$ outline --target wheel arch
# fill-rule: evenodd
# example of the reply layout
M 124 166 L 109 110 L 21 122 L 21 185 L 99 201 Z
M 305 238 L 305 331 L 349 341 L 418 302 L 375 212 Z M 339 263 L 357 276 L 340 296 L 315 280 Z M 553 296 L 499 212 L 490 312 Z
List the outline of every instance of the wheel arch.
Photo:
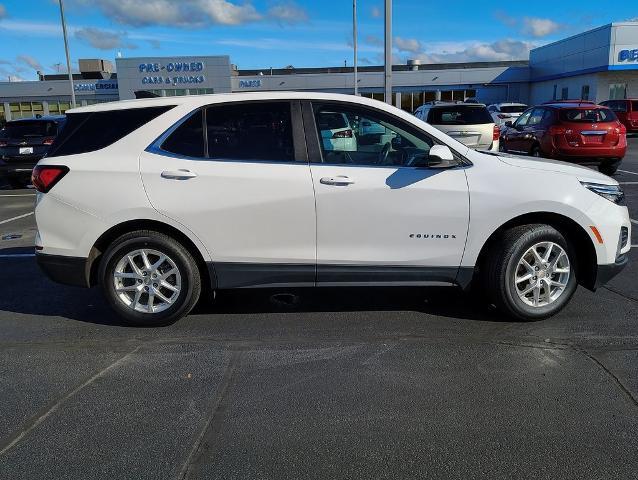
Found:
M 491 247 L 506 230 L 517 226 L 533 224 L 545 224 L 553 227 L 566 237 L 575 250 L 578 269 L 578 279 L 580 284 L 591 290 L 595 288 L 597 269 L 597 256 L 593 242 L 585 229 L 573 219 L 563 215 L 551 212 L 533 212 L 518 216 L 509 220 L 496 229 L 488 238 L 480 250 L 475 266 L 475 275 L 481 270 Z
M 192 255 L 196 262 L 203 280 L 202 285 L 210 286 L 211 289 L 215 289 L 216 281 L 215 273 L 211 263 L 207 263 L 195 242 L 184 233 L 175 227 L 160 221 L 148 219 L 139 219 L 126 221 L 113 226 L 102 234 L 96 241 L 90 251 L 87 261 L 87 268 L 90 286 L 95 286 L 98 282 L 98 271 L 101 259 L 103 254 L 111 243 L 117 238 L 122 235 L 137 230 L 150 230 L 165 234 L 180 242 L 189 252 Z

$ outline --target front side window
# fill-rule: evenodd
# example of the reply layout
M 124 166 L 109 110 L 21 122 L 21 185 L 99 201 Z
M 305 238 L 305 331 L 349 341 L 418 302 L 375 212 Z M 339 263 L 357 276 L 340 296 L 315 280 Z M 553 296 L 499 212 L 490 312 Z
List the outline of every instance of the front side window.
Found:
M 323 155 L 323 162 L 330 164 L 346 164 L 372 166 L 417 166 L 423 164 L 434 141 L 424 133 L 421 134 L 416 130 L 396 119 L 379 112 L 353 107 L 326 105 L 316 110 L 316 122 Z
M 208 140 L 208 157 L 214 159 L 277 161 L 294 161 L 294 151 L 291 120 L 290 102 L 247 103 L 211 106 L 206 109 L 207 136 Z M 331 120 L 337 122 L 344 120 L 335 118 Z
M 514 126 L 519 127 L 521 127 L 526 126 L 532 113 L 533 109 L 529 109 L 520 116 L 519 117 L 514 124 Z
M 534 108 L 532 111 L 527 123 L 527 126 L 533 126 L 541 124 L 543 120 L 544 113 L 545 113 L 544 109 L 540 108 Z

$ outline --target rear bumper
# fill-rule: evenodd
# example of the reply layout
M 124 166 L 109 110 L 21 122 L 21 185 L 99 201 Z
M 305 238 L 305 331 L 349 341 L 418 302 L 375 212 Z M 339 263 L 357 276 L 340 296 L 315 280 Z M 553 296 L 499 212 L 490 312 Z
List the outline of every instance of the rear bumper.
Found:
M 88 267 L 88 262 L 86 258 L 43 254 L 36 251 L 36 257 L 37 263 L 40 268 L 49 278 L 55 282 L 67 285 L 83 287 L 90 287 Z
M 599 265 L 598 264 L 597 269 L 596 280 L 594 286 L 594 290 L 606 284 L 623 270 L 629 262 L 629 258 L 627 254 L 619 256 L 613 264 Z

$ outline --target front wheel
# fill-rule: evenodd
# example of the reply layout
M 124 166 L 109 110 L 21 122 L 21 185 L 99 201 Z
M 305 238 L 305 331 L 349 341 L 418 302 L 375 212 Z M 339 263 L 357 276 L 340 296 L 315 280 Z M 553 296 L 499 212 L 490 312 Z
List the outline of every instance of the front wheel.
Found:
M 170 324 L 187 315 L 198 301 L 201 290 L 200 272 L 195 261 L 189 251 L 177 241 L 167 235 L 153 231 L 141 230 L 122 235 L 112 243 L 105 253 L 100 263 L 99 276 L 100 282 L 107 301 L 126 323 L 139 326 L 160 326 Z
M 556 314 L 564 308 L 577 288 L 577 265 L 574 250 L 562 234 L 549 225 L 535 224 L 512 228 L 504 233 L 488 254 L 486 269 L 483 277 L 488 297 L 500 310 L 520 320 L 534 320 L 546 318 Z

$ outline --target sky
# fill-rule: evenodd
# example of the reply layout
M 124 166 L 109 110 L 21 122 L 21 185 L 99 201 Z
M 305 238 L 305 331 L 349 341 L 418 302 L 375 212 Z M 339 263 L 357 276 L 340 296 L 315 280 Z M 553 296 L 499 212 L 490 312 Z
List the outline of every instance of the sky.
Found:
M 112 60 L 118 55 L 125 57 L 200 55 L 228 55 L 240 69 L 268 69 L 288 66 L 305 67 L 352 65 L 352 1 L 347 0 L 64 0 L 73 70 L 77 68 L 77 58 L 101 58 Z M 437 1 L 433 0 L 393 0 L 393 55 L 395 63 L 402 63 L 409 59 L 419 59 L 424 63 L 528 59 L 529 49 L 611 22 L 635 19 L 638 15 L 636 0 L 617 1 L 611 9 L 599 0 L 546 0 L 499 2 L 472 0 Z M 0 81 L 36 80 L 38 70 L 46 73 L 64 73 L 66 69 L 58 0 L 0 0 Z M 357 0 L 359 65 L 380 65 L 383 61 L 383 0 Z

